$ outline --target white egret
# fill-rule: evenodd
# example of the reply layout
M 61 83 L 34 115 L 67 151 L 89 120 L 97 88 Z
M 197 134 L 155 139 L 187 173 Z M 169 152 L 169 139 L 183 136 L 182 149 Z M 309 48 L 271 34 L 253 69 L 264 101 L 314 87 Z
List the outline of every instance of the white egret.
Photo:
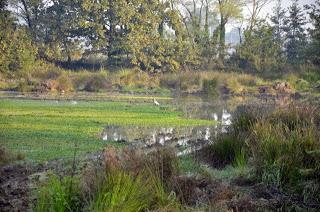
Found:
M 154 98 L 153 97 L 153 102 L 156 106 L 160 106 L 160 103 Z

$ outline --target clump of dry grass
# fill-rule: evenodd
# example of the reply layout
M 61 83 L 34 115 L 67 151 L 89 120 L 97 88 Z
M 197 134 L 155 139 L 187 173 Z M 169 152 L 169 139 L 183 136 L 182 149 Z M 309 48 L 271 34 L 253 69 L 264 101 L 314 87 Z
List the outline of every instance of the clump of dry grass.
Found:
M 25 155 L 21 153 L 15 153 L 11 152 L 4 147 L 0 146 L 0 166 L 4 165 L 10 162 L 18 160 L 23 160 L 25 157 Z
M 172 88 L 177 88 L 184 92 L 191 93 L 203 92 L 205 93 L 214 94 L 217 92 L 221 91 L 221 88 L 227 89 L 231 93 L 238 94 L 242 94 L 248 92 L 256 93 L 258 91 L 257 87 L 266 84 L 266 82 L 260 78 L 252 75 L 247 74 L 235 73 L 217 72 L 213 71 L 211 72 L 207 71 L 203 71 L 199 72 L 188 71 L 177 74 L 178 73 L 170 74 L 165 74 L 160 77 L 160 85 L 165 87 Z
M 115 170 L 124 170 L 128 172 L 134 176 L 145 170 L 149 171 L 150 173 L 154 174 L 162 180 L 165 180 L 167 183 L 172 182 L 172 179 L 179 174 L 178 167 L 178 159 L 173 150 L 168 148 L 160 148 L 148 154 L 143 153 L 141 150 L 137 150 L 129 149 L 125 148 L 120 150 L 113 147 L 108 147 L 104 152 L 104 161 L 107 172 L 111 172 Z

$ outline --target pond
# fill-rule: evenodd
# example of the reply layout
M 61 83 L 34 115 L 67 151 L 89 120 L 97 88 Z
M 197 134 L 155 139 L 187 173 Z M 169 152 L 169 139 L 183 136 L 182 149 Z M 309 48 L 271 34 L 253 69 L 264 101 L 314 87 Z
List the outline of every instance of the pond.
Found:
M 173 127 L 128 126 L 110 125 L 105 127 L 100 137 L 105 141 L 127 142 L 131 146 L 137 148 L 143 148 L 151 150 L 158 146 L 166 146 L 175 148 L 178 155 L 184 155 L 200 149 L 211 142 L 220 133 L 227 133 L 232 121 L 234 115 L 241 112 L 245 108 L 254 106 L 259 108 L 262 112 L 278 107 L 284 107 L 290 104 L 293 100 L 289 98 L 273 98 L 237 97 L 229 97 L 209 99 L 204 96 L 176 96 L 169 102 L 179 110 L 185 118 L 190 118 L 212 120 L 213 125 L 207 126 Z
M 19 93 L 11 92 L 7 93 L 0 93 L 0 120 L 2 141 L 0 143 L 15 151 L 23 151 L 29 158 L 37 160 L 45 160 L 63 157 L 72 157 L 76 143 L 80 153 L 85 153 L 97 151 L 110 143 L 125 143 L 128 147 L 143 148 L 146 152 L 158 146 L 170 146 L 176 149 L 178 155 L 187 154 L 208 144 L 220 133 L 228 133 L 228 127 L 232 124 L 235 114 L 241 113 L 242 107 L 259 106 L 262 113 L 273 107 L 285 107 L 294 100 L 285 97 L 261 98 L 241 96 L 225 96 L 217 98 L 208 98 L 204 95 L 200 96 L 184 95 L 180 94 L 172 96 L 160 97 L 114 93 L 74 93 L 62 95 L 57 94 Z M 155 100 L 159 102 L 159 106 L 154 104 Z

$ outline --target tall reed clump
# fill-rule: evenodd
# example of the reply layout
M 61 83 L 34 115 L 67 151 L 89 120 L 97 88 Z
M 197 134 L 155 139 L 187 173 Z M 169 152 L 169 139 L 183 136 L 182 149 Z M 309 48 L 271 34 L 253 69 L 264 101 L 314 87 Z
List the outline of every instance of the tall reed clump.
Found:
M 320 204 L 320 177 L 319 173 L 320 169 L 320 116 L 319 110 L 311 107 L 301 107 L 291 106 L 290 108 L 282 109 L 273 113 L 267 117 L 259 120 L 253 125 L 251 137 L 249 142 L 249 146 L 252 154 L 255 168 L 258 179 L 266 183 L 278 186 L 280 188 L 293 190 L 297 192 L 308 193 L 313 192 L 315 195 L 309 197 Z M 312 191 L 306 191 L 309 187 L 304 185 L 312 183 L 314 185 Z M 315 187 L 319 189 L 314 190 Z
M 80 198 L 80 187 L 79 181 L 74 178 L 66 177 L 61 180 L 54 176 L 45 184 L 45 185 L 41 187 L 38 193 L 38 197 L 36 207 L 35 205 L 34 211 L 39 212 L 51 212 L 56 211 L 54 212 L 76 211 L 81 211 L 82 205 Z
M 227 165 L 232 165 L 238 168 L 243 169 L 247 164 L 247 159 L 249 158 L 250 154 L 247 143 L 247 139 L 250 135 L 252 126 L 257 122 L 258 118 L 263 115 L 259 112 L 261 108 L 254 107 L 248 106 L 239 106 L 234 114 L 232 125 L 228 129 L 228 133 L 220 133 L 217 137 L 213 139 L 211 144 L 206 147 L 202 150 L 200 150 L 200 155 L 215 168 L 223 168 Z
M 106 178 L 105 181 L 96 195 L 94 199 L 90 208 L 90 211 L 126 211 L 130 212 L 146 210 L 150 207 L 150 203 L 153 197 L 152 191 L 150 182 L 145 180 L 143 174 L 138 174 L 140 175 L 134 177 L 129 174 L 122 171 L 118 171 L 120 172 L 109 173 Z
M 136 150 L 121 149 L 121 150 L 109 147 L 105 152 L 105 160 L 103 166 L 93 167 L 84 169 L 83 174 L 72 178 L 67 177 L 62 180 L 54 177 L 43 187 L 40 190 L 35 211 L 132 211 L 147 211 L 151 210 L 174 211 L 178 211 L 181 206 L 175 195 L 172 194 L 173 185 L 171 184 L 177 172 L 175 169 L 175 157 L 174 152 L 166 149 L 160 149 L 149 154 L 146 154 Z
M 98 185 L 99 189 L 94 196 L 91 207 L 90 207 L 92 211 L 137 211 L 166 209 L 173 210 L 179 209 L 180 205 L 174 196 L 170 196 L 170 190 L 172 179 L 176 172 L 176 167 L 175 163 L 176 157 L 173 152 L 167 149 L 160 149 L 149 154 L 146 154 L 136 150 L 129 150 L 127 149 L 119 150 L 112 148 L 108 148 L 105 152 L 105 163 L 106 177 L 101 185 Z
M 233 133 L 226 134 L 222 134 L 213 140 L 211 144 L 205 147 L 197 153 L 197 157 L 199 157 L 211 165 L 212 167 L 220 169 L 228 165 L 233 165 L 240 168 L 245 166 L 247 157 L 246 155 L 245 140 L 239 137 Z

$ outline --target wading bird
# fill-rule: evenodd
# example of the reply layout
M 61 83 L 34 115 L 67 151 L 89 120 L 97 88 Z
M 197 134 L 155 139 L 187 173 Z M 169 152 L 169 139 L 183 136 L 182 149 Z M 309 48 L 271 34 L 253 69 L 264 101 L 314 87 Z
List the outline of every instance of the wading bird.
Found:
M 160 103 L 154 98 L 153 97 L 153 102 L 156 106 L 160 106 Z

